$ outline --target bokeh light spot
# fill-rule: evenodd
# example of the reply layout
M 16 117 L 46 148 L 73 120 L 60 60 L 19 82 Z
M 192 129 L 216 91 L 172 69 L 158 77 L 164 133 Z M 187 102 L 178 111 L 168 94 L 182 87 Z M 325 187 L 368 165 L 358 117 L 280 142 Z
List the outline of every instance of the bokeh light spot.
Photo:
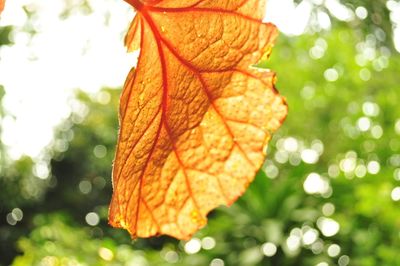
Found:
M 371 132 L 372 137 L 376 139 L 380 139 L 383 135 L 383 129 L 380 125 L 376 125 L 372 127 Z
M 317 139 L 312 141 L 311 146 L 312 150 L 316 151 L 319 155 L 322 155 L 324 151 L 324 145 L 322 141 Z
M 204 237 L 201 242 L 201 244 L 202 248 L 206 250 L 210 250 L 214 248 L 216 246 L 216 242 L 214 238 L 210 237 Z
M 322 240 L 318 238 L 316 242 L 312 244 L 311 249 L 314 254 L 321 254 L 324 248 L 324 245 Z
M 82 180 L 79 184 L 79 189 L 81 192 L 81 193 L 85 194 L 89 194 L 92 190 L 92 186 L 91 182 L 90 182 L 87 180 Z
M 223 260 L 219 258 L 216 258 L 212 260 L 210 264 L 210 266 L 224 266 L 225 264 Z
M 400 119 L 396 121 L 395 126 L 395 131 L 399 136 L 400 134 Z
M 393 176 L 396 181 L 400 181 L 400 168 L 399 168 L 395 169 L 395 170 L 393 174 Z
M 47 179 L 50 175 L 50 169 L 48 164 L 49 163 L 41 161 L 43 162 L 37 162 L 35 165 L 34 170 L 33 170 L 35 175 L 39 178 L 43 180 Z
M 393 189 L 391 193 L 391 197 L 393 201 L 400 201 L 400 187 L 397 187 Z
M 366 176 L 367 172 L 367 167 L 363 165 L 358 165 L 355 169 L 354 174 L 355 172 L 355 174 L 358 178 L 362 178 Z
M 344 255 L 340 257 L 338 261 L 339 266 L 345 266 L 349 265 L 350 261 L 350 258 L 346 255 Z
M 335 165 L 330 165 L 328 169 L 328 173 L 329 177 L 335 178 L 339 176 L 340 172 L 340 170 L 339 166 Z
M 329 216 L 333 215 L 335 211 L 335 207 L 334 204 L 330 203 L 325 203 L 322 208 L 322 212 L 325 216 Z
M 315 95 L 315 88 L 312 86 L 305 86 L 301 91 L 301 95 L 303 99 L 309 100 L 313 98 Z
M 358 119 L 357 123 L 357 127 L 358 127 L 360 131 L 365 132 L 369 130 L 371 126 L 371 120 L 367 117 L 360 117 L 362 118 Z
M 267 242 L 262 245 L 261 249 L 264 255 L 268 257 L 271 257 L 275 255 L 277 251 L 277 246 L 274 244 L 270 242 Z
M 286 244 L 289 250 L 293 252 L 299 249 L 299 248 L 301 244 L 301 240 L 299 236 L 295 235 L 291 235 L 287 238 L 286 243 Z
M 343 172 L 348 173 L 349 173 L 355 170 L 356 166 L 356 158 L 350 157 L 352 158 L 346 158 L 340 161 L 340 168 Z
M 114 254 L 110 249 L 103 247 L 101 247 L 98 252 L 99 256 L 104 260 L 106 261 L 110 261 L 113 260 L 114 256 Z
M 381 168 L 379 162 L 375 161 L 370 161 L 368 164 L 367 169 L 369 173 L 374 175 L 379 173 L 379 172 Z
M 303 234 L 302 240 L 304 245 L 311 245 L 317 240 L 319 235 L 318 231 L 312 228 L 308 228 Z
M 96 100 L 101 104 L 106 105 L 110 102 L 111 98 L 111 97 L 110 93 L 105 91 L 102 91 L 98 93 L 96 98 L 97 98 Z
M 331 68 L 327 69 L 324 73 L 324 76 L 326 80 L 330 82 L 334 82 L 334 81 L 338 80 L 339 76 L 339 74 L 337 70 L 333 68 Z
M 330 187 L 329 184 L 328 180 L 320 176 L 320 175 L 316 173 L 312 173 L 307 176 L 307 177 L 303 185 L 303 187 L 306 193 L 311 194 L 324 194 L 328 192 Z
M 22 210 L 18 208 L 14 208 L 11 213 L 14 220 L 19 221 L 21 221 L 23 217 L 23 212 Z
M 177 252 L 173 251 L 172 252 L 171 250 L 166 252 L 164 258 L 167 262 L 172 263 L 177 263 L 179 260 L 179 256 Z
M 340 228 L 340 227 L 339 223 L 332 219 L 324 217 L 320 217 L 317 221 L 317 225 L 318 227 L 321 231 L 323 235 L 327 237 L 331 237 L 335 235 L 339 232 Z
M 380 112 L 380 108 L 379 108 L 378 104 L 371 102 L 365 102 L 362 107 L 363 111 L 363 113 L 367 116 L 374 117 L 378 116 Z
M 87 223 L 88 224 L 92 226 L 97 226 L 99 224 L 100 220 L 100 219 L 98 214 L 94 212 L 92 212 L 88 213 L 85 217 L 85 219 Z
M 105 157 L 107 154 L 107 148 L 103 145 L 98 145 L 94 147 L 93 152 L 96 157 L 100 159 Z
M 299 146 L 298 142 L 295 138 L 291 137 L 289 137 L 284 140 L 284 144 L 283 145 L 285 150 L 289 152 L 296 152 L 298 150 Z
M 194 254 L 198 253 L 201 249 L 201 241 L 197 238 L 193 238 L 184 245 L 184 249 L 187 254 Z
M 275 179 L 279 174 L 279 170 L 277 166 L 276 167 L 273 163 L 269 163 L 264 166 L 265 175 L 266 174 L 268 178 L 273 179 Z
M 363 20 L 367 18 L 368 14 L 368 12 L 366 8 L 362 6 L 360 6 L 356 8 L 355 13 L 358 18 Z
M 329 246 L 327 252 L 330 257 L 337 257 L 340 253 L 341 249 L 339 245 L 335 244 L 333 244 Z
M 359 75 L 361 79 L 361 80 L 365 81 L 369 81 L 371 79 L 371 75 L 372 75 L 370 70 L 366 68 L 364 68 L 360 70 Z
M 275 160 L 276 161 L 281 164 L 285 164 L 289 160 L 289 156 L 288 152 L 287 152 L 284 150 L 278 150 L 275 154 L 274 158 Z
M 17 221 L 13 216 L 12 213 L 8 213 L 6 217 L 6 220 L 8 224 L 13 226 L 16 225 Z
M 308 164 L 313 164 L 317 163 L 319 159 L 319 155 L 318 154 L 315 150 L 311 149 L 304 149 L 301 153 L 301 157 L 304 162 Z

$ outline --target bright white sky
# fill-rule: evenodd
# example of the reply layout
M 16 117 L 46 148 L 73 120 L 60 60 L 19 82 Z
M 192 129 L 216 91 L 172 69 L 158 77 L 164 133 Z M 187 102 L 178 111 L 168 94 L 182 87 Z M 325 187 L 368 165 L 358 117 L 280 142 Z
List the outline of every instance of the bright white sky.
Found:
M 64 10 L 65 0 L 38 1 L 30 0 L 9 0 L 0 19 L 0 26 L 11 25 L 15 26 L 13 38 L 14 45 L 0 47 L 0 84 L 4 86 L 6 91 L 4 106 L 8 113 L 13 115 L 15 119 L 10 116 L 3 120 L 3 136 L 1 141 L 8 146 L 11 157 L 15 160 L 24 154 L 37 158 L 44 147 L 52 141 L 53 128 L 69 115 L 70 111 L 67 101 L 75 88 L 94 93 L 103 87 L 118 87 L 122 85 L 129 70 L 136 62 L 137 54 L 127 54 L 123 44 L 124 34 L 134 14 L 132 9 L 123 0 L 94 0 L 89 3 L 94 12 L 87 15 L 78 12 L 61 21 L 59 16 Z M 267 10 L 266 20 L 274 22 L 286 34 L 302 34 L 307 24 L 312 4 L 321 1 L 311 0 L 296 7 L 291 0 L 269 0 Z M 29 6 L 36 14 L 32 23 L 38 31 L 32 38 L 21 29 L 28 21 L 22 6 Z M 321 19 L 325 21 L 326 26 L 330 26 L 329 16 Z M 337 0 L 326 0 L 335 4 Z M 79 3 L 79 0 L 74 0 L 70 3 Z M 107 16 L 108 23 L 104 24 Z
M 11 0 L 6 3 L 6 8 L 0 19 L 0 25 L 16 25 L 15 33 L 13 37 L 14 45 L 0 47 L 0 83 L 5 87 L 6 93 L 4 105 L 8 113 L 13 114 L 16 118 L 7 117 L 3 122 L 4 130 L 2 140 L 9 148 L 10 155 L 15 159 L 25 154 L 35 157 L 39 155 L 44 146 L 48 145 L 52 139 L 54 126 L 58 125 L 62 119 L 68 117 L 70 110 L 67 102 L 74 89 L 80 88 L 86 91 L 93 92 L 105 86 L 117 87 L 122 85 L 128 71 L 136 60 L 132 55 L 127 55 L 123 45 L 123 34 L 133 16 L 133 12 L 124 1 L 105 0 L 101 1 L 90 1 L 94 12 L 88 15 L 76 13 L 64 20 L 60 20 L 59 16 L 64 9 L 64 0 L 39 1 L 23 0 Z M 28 34 L 18 30 L 26 23 L 27 17 L 22 7 L 26 5 L 34 5 L 37 15 L 33 23 L 40 31 L 31 40 Z M 107 25 L 103 22 L 108 14 L 109 20 Z

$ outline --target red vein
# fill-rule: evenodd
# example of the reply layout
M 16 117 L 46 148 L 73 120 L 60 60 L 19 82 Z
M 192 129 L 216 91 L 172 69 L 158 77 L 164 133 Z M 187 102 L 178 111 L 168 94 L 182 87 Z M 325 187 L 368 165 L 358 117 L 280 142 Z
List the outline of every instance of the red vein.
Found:
M 144 167 L 142 172 L 138 179 L 140 180 L 138 181 L 139 185 L 138 198 L 137 202 L 139 202 L 141 198 L 141 194 L 143 185 L 144 174 L 146 169 L 155 150 L 156 145 L 160 136 L 161 129 L 162 127 L 162 123 L 160 123 L 152 148 L 150 151 L 145 163 L 145 167 Z M 133 192 L 135 188 L 134 187 L 131 191 L 125 210 L 125 222 L 127 219 L 127 211 L 131 201 Z M 139 217 L 140 205 L 138 203 L 137 208 L 135 220 L 135 230 L 137 233 L 137 226 Z
M 157 226 L 158 230 L 156 231 L 160 231 L 160 227 L 161 228 L 156 219 L 155 218 L 155 217 L 152 210 L 148 205 L 144 198 L 142 196 L 140 199 L 146 208 L 147 208 L 154 223 Z
M 138 138 L 136 142 L 134 143 L 130 149 L 129 153 L 127 157 L 128 158 L 130 157 L 132 153 L 135 148 L 139 143 L 140 141 L 144 136 L 148 130 L 154 122 L 158 116 L 160 112 L 161 108 L 161 106 L 157 111 L 156 113 L 150 121 L 148 125 L 147 125 L 145 129 L 142 133 Z M 121 175 L 123 170 L 125 167 L 127 163 L 127 160 L 125 160 L 123 165 L 121 167 L 118 173 L 117 177 L 118 181 L 120 176 Z
M 215 105 L 208 87 L 203 78 L 197 69 L 192 65 L 180 56 L 175 50 L 169 43 L 169 42 L 160 36 L 159 35 L 160 39 L 180 62 L 188 68 L 197 76 L 199 80 L 202 85 L 202 87 L 209 100 L 210 104 L 211 104 L 215 111 L 221 119 L 222 122 L 227 130 L 230 136 L 234 141 L 234 135 L 230 128 L 226 123 L 224 120 L 224 117 L 219 110 Z M 234 142 L 242 154 L 243 156 L 249 163 L 253 168 L 258 168 L 253 165 L 252 161 L 248 158 L 246 154 L 239 144 L 235 140 Z
M 139 218 L 140 210 L 140 199 L 142 198 L 141 194 L 143 186 L 144 175 L 151 158 L 154 152 L 159 139 L 162 127 L 162 125 L 161 120 L 154 140 L 154 141 L 153 145 L 150 151 L 145 163 L 142 171 L 138 179 L 139 188 L 138 195 L 138 199 L 137 201 L 138 203 L 136 211 L 135 223 L 134 227 L 137 235 L 137 226 Z M 130 194 L 129 199 L 125 208 L 125 222 L 127 219 L 127 211 L 129 206 L 132 199 L 132 195 L 134 191 L 136 186 L 135 187 L 131 189 L 131 193 Z M 161 117 L 162 121 L 163 117 Z M 155 34 L 154 37 L 156 38 Z M 143 33 L 142 36 L 144 35 Z
M 163 93 L 162 106 L 163 110 L 162 115 L 161 124 L 163 124 L 171 142 L 172 147 L 173 145 L 173 150 L 178 161 L 181 166 L 181 168 L 185 177 L 185 181 L 190 195 L 192 199 L 196 209 L 200 212 L 199 206 L 195 198 L 186 172 L 185 167 L 179 155 L 167 121 L 166 115 L 168 108 L 168 76 L 165 55 L 160 41 L 161 37 L 159 32 L 157 28 L 152 19 L 147 12 L 143 12 L 143 15 L 148 23 L 152 30 L 157 44 L 158 50 L 160 57 L 161 66 L 162 70 L 163 86 Z
M 129 92 L 127 96 L 128 100 L 129 98 L 130 100 L 133 89 L 132 87 L 136 80 L 137 76 L 137 74 L 135 70 L 133 78 L 129 83 L 128 81 L 126 85 L 125 83 L 124 90 L 128 88 L 128 84 L 129 86 Z M 124 123 L 128 106 L 129 104 L 127 103 L 123 111 L 121 110 L 120 112 L 121 116 L 120 127 L 121 125 L 120 132 L 123 132 L 125 123 Z M 141 53 L 140 53 L 137 64 L 138 66 L 141 65 L 141 62 L 143 58 L 143 54 Z M 119 155 L 119 150 L 120 152 L 119 146 L 120 142 L 118 140 L 117 148 L 117 152 L 116 157 L 120 156 Z M 143 43 L 143 38 L 144 38 L 143 34 L 141 34 L 141 38 L 140 42 L 142 46 Z M 141 29 L 142 33 L 143 33 L 144 29 L 143 23 L 139 23 L 141 24 Z M 119 176 L 120 174 L 119 173 L 117 177 L 116 175 L 117 180 L 114 181 L 117 181 L 119 180 Z M 124 94 L 123 92 L 122 95 Z
M 164 12 L 171 13 L 181 13 L 198 12 L 200 13 L 225 14 L 237 16 L 260 24 L 263 24 L 262 20 L 240 13 L 237 12 L 233 10 L 228 10 L 220 8 L 209 8 L 203 7 L 205 8 L 191 7 L 173 8 L 169 8 L 150 6 L 146 6 L 146 9 L 153 12 L 164 13 Z
M 257 125 L 254 124 L 247 121 L 245 121 L 239 120 L 235 118 L 231 118 L 227 117 L 226 120 L 234 123 L 243 124 L 245 125 L 252 126 L 257 129 L 260 130 L 265 133 L 265 132 L 262 128 Z
M 218 185 L 220 189 L 221 193 L 227 202 L 228 201 L 229 201 L 227 196 L 225 190 L 224 190 L 220 180 L 216 175 L 211 175 L 211 174 L 209 175 L 214 176 L 217 181 Z M 198 128 L 201 134 L 202 138 L 204 144 L 203 144 L 206 148 L 207 155 L 209 155 L 210 148 L 206 144 L 204 137 L 204 134 L 202 129 L 200 125 Z
M 145 170 L 146 170 L 160 137 L 163 124 L 164 126 L 173 146 L 173 150 L 185 176 L 186 184 L 194 204 L 198 210 L 200 210 L 195 199 L 182 161 L 178 153 L 167 122 L 166 115 L 168 104 L 168 94 L 167 71 L 165 57 L 161 42 L 164 43 L 174 56 L 184 65 L 193 71 L 196 76 L 198 77 L 207 96 L 216 113 L 220 116 L 222 122 L 226 128 L 229 134 L 234 141 L 234 136 L 228 124 L 224 121 L 224 117 L 211 99 L 212 99 L 209 89 L 200 72 L 192 65 L 179 55 L 168 41 L 163 38 L 154 23 L 150 15 L 142 9 L 144 4 L 136 0 L 126 0 L 142 13 L 152 30 L 157 44 L 161 64 L 163 80 L 162 112 L 160 124 L 157 131 L 154 143 L 145 162 L 143 170 L 139 178 L 139 182 L 138 201 L 142 201 L 146 208 L 150 210 L 148 205 L 141 196 L 142 189 Z M 222 13 L 229 14 L 241 17 L 258 23 L 262 23 L 261 20 L 229 10 L 214 8 L 196 8 L 194 7 L 204 1 L 201 0 L 192 6 L 185 8 L 166 8 L 150 6 L 146 6 L 146 9 L 156 12 L 203 12 Z M 235 140 L 234 142 L 243 155 L 246 160 L 255 168 L 255 167 L 241 147 Z M 140 204 L 138 204 L 136 212 L 135 230 L 137 231 L 138 222 L 140 210 Z M 133 189 L 125 210 L 125 220 L 127 213 L 127 208 L 129 207 L 132 197 Z M 130 157 L 131 153 L 144 134 L 142 134 L 132 148 L 128 157 Z M 147 129 L 148 129 L 160 112 L 158 110 L 157 113 L 152 120 Z M 160 229 L 151 210 L 150 213 L 152 218 L 158 227 Z M 121 173 L 126 164 L 125 162 L 118 175 L 117 182 Z M 128 99 L 130 98 L 132 90 L 131 88 L 128 95 Z M 127 104 L 123 117 L 122 122 L 124 121 Z M 121 131 L 122 133 L 124 123 L 121 123 Z M 143 32 L 143 22 L 141 26 L 142 34 Z M 141 38 L 141 44 L 143 40 L 143 35 Z M 139 56 L 139 61 L 140 63 L 141 56 Z M 136 77 L 136 73 L 133 82 L 133 84 Z M 246 2 L 244 0 L 242 4 Z
M 201 4 L 206 1 L 208 0 L 199 0 L 199 1 L 185 8 L 193 8 Z M 246 1 L 248 0 L 244 0 Z
M 214 177 L 217 181 L 218 186 L 221 193 L 227 202 L 229 201 L 227 195 L 226 197 L 226 193 L 223 188 L 219 178 L 216 178 L 218 177 L 214 175 L 205 171 L 189 167 L 186 167 L 187 170 L 192 170 L 203 173 L 207 174 Z M 209 148 L 205 143 L 204 137 L 202 132 L 201 127 L 198 127 L 199 131 L 201 131 L 201 133 L 204 145 L 206 147 L 207 157 L 209 154 Z M 164 202 L 165 202 L 166 197 L 169 190 L 171 186 L 172 182 L 171 182 L 166 189 L 166 192 L 163 200 L 161 201 Z
M 123 112 L 123 114 L 120 109 L 120 114 L 122 115 L 120 123 L 121 127 L 120 128 L 120 132 L 123 132 L 124 128 L 124 121 L 126 114 L 128 103 L 127 103 Z M 114 175 L 115 167 L 113 170 L 113 189 L 117 188 L 118 187 L 120 175 L 122 171 L 120 171 L 116 176 Z M 132 74 L 134 74 L 133 78 L 131 82 L 132 83 L 128 83 L 125 85 L 131 84 L 130 89 L 128 95 L 128 99 L 130 99 L 133 88 L 132 87 L 135 81 L 137 76 L 136 71 Z M 120 203 L 120 198 L 119 193 L 117 193 L 117 197 L 118 207 L 120 215 L 122 214 L 121 210 L 122 206 Z M 116 149 L 116 158 L 118 158 L 120 153 L 120 148 L 119 150 L 120 142 L 119 140 Z M 137 65 L 139 65 L 142 60 L 142 53 L 140 53 Z M 144 23 L 141 23 L 141 30 L 143 34 L 144 29 L 143 24 Z M 143 35 L 142 33 L 140 41 L 140 42 L 142 46 L 143 40 Z M 128 88 L 126 87 L 124 86 L 124 88 Z M 121 136 L 120 134 L 119 139 Z M 122 95 L 124 94 L 123 92 Z M 126 160 L 125 163 L 126 165 Z

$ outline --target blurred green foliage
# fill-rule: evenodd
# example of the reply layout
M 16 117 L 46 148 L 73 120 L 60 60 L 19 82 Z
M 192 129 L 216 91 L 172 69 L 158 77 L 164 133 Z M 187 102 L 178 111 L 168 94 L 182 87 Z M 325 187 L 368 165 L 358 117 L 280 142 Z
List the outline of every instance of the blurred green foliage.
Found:
M 326 0 L 328 1 L 316 0 L 311 1 L 305 0 L 294 0 L 295 3 L 300 4 L 308 4 L 312 5 L 313 9 L 312 15 L 310 21 L 310 31 L 319 31 L 321 27 L 319 25 L 319 18 L 322 14 L 326 14 L 330 16 L 334 25 L 343 24 L 343 18 L 346 22 L 345 26 L 351 28 L 356 33 L 368 34 L 373 33 L 377 34 L 379 45 L 387 45 L 393 48 L 393 42 L 388 41 L 393 39 L 393 27 L 397 20 L 396 16 L 391 15 L 391 11 L 396 4 L 395 1 L 385 0 L 343 0 L 339 1 L 335 0 Z M 342 4 L 346 8 L 338 8 L 338 3 Z M 352 15 L 348 11 L 353 11 Z
M 118 129 L 117 117 L 119 90 L 106 89 L 92 96 L 79 91 L 70 102 L 72 115 L 60 124 L 53 144 L 47 148 L 45 160 L 39 162 L 27 157 L 12 162 L 1 144 L 0 203 L 0 265 L 82 265 L 209 265 L 214 266 L 229 265 L 319 265 L 356 265 L 365 266 L 384 265 L 393 266 L 400 265 L 400 130 L 400 90 L 399 86 L 400 56 L 394 50 L 389 38 L 383 40 L 375 22 L 365 28 L 338 21 L 331 31 L 305 34 L 298 37 L 281 36 L 269 62 L 263 62 L 261 66 L 270 68 L 278 73 L 278 87 L 289 103 L 290 113 L 285 123 L 271 142 L 268 159 L 245 195 L 230 208 L 222 207 L 209 214 L 209 223 L 188 242 L 163 237 L 148 239 L 131 240 L 127 232 L 107 226 L 108 204 L 112 193 L 110 173 Z M 369 10 L 380 10 L 376 5 L 384 6 L 384 1 L 354 2 L 356 6 L 361 3 Z M 38 172 L 38 164 L 51 170 L 47 176 Z M 0 43 L 8 38 L 0 36 Z

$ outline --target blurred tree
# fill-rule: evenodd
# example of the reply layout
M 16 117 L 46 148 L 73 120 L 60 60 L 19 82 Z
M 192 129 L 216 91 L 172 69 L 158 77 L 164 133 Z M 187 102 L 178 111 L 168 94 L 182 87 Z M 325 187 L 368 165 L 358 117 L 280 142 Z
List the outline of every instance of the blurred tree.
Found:
M 349 259 L 353 265 L 398 265 L 399 257 L 397 251 L 400 246 L 398 231 L 400 212 L 392 195 L 398 183 L 400 170 L 399 112 L 397 105 L 400 95 L 397 89 L 397 74 L 400 69 L 399 58 L 386 49 L 378 48 L 370 37 L 361 42 L 347 28 L 337 28 L 331 32 L 316 36 L 303 36 L 295 39 L 282 37 L 268 66 L 280 73 L 279 86 L 288 99 L 291 111 L 285 126 L 275 138 L 270 148 L 271 154 L 248 192 L 230 208 L 221 208 L 211 214 L 209 224 L 189 242 L 181 242 L 165 237 L 130 242 L 127 232 L 107 227 L 107 206 L 111 193 L 110 168 L 117 131 L 116 114 L 119 90 L 103 90 L 97 95 L 78 94 L 77 98 L 70 101 L 74 113 L 60 128 L 51 151 L 53 159 L 51 164 L 53 188 L 49 189 L 42 204 L 32 212 L 29 236 L 21 238 L 18 245 L 24 254 L 14 261 L 14 265 L 38 265 L 47 261 L 61 265 L 77 262 L 86 265 L 222 265 L 266 265 L 349 265 Z M 369 48 L 375 52 L 373 57 L 366 52 Z
M 260 65 L 278 71 L 278 86 L 289 101 L 290 113 L 284 126 L 275 137 L 269 148 L 269 157 L 246 194 L 230 208 L 222 207 L 210 214 L 209 224 L 187 243 L 165 237 L 131 241 L 126 231 L 110 228 L 107 224 L 108 205 L 111 194 L 111 165 L 117 133 L 118 90 L 106 89 L 93 96 L 80 92 L 70 101 L 72 115 L 58 127 L 54 142 L 47 150 L 47 162 L 40 165 L 52 171 L 50 175 L 38 175 L 37 162 L 25 157 L 14 163 L 3 151 L 0 157 L 7 160 L 1 167 L 0 182 L 0 214 L 3 218 L 0 222 L 0 265 L 34 265 L 230 265 L 297 265 L 338 266 L 400 265 L 400 209 L 400 120 L 398 78 L 400 59 L 391 46 L 388 38 L 382 39 L 375 29 L 380 28 L 386 31 L 384 25 L 374 23 L 372 16 L 376 11 L 388 23 L 386 1 L 347 1 L 352 9 L 363 5 L 371 16 L 371 22 L 334 22 L 332 31 L 314 31 L 298 37 L 281 37 L 270 61 Z M 363 28 L 367 34 L 354 34 Z M 15 249 L 17 238 L 19 254 Z
M 5 93 L 4 87 L 0 85 L 0 139 L 2 139 L 0 142 L 0 186 L 1 190 L 0 197 L 0 217 L 4 217 L 0 221 L 0 265 L 10 262 L 15 256 L 16 252 L 16 242 L 22 235 L 27 234 L 29 230 L 25 221 L 21 221 L 22 217 L 21 208 L 30 208 L 38 201 L 42 198 L 43 192 L 47 185 L 47 181 L 42 181 L 34 176 L 34 163 L 32 159 L 27 157 L 23 157 L 14 162 L 7 154 L 7 147 L 3 144 L 2 134 L 2 130 L 6 120 L 13 120 L 13 117 L 6 113 L 2 104 Z M 13 27 L 7 26 L 5 27 L 0 27 L 0 46 L 12 44 L 10 37 Z M 14 227 L 17 223 L 21 224 L 18 227 Z
M 380 0 L 335 0 L 321 1 L 295 0 L 296 4 L 305 3 L 313 5 L 313 12 L 310 21 L 309 30 L 314 31 L 321 31 L 320 22 L 327 14 L 330 17 L 334 26 L 340 24 L 345 25 L 354 30 L 360 37 L 372 34 L 376 36 L 379 45 L 387 46 L 394 50 L 393 35 L 393 30 L 397 22 L 391 18 L 391 13 L 396 12 L 392 7 L 396 5 L 394 1 Z

